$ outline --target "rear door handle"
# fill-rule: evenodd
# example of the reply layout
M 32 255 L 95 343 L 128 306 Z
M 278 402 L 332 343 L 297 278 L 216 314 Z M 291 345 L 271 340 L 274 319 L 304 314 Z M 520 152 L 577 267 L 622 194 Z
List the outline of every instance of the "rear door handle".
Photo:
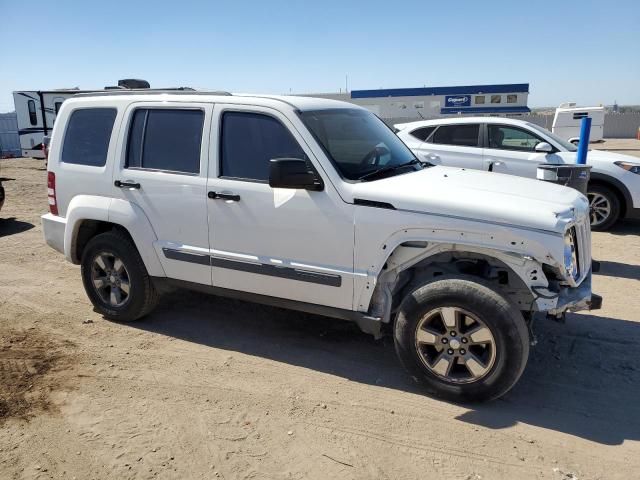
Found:
M 140 183 L 130 182 L 117 180 L 114 182 L 114 186 L 118 188 L 123 188 L 140 189 L 141 187 Z
M 237 202 L 240 201 L 240 195 L 229 192 L 219 192 L 209 191 L 208 194 L 208 198 L 213 199 L 219 199 Z

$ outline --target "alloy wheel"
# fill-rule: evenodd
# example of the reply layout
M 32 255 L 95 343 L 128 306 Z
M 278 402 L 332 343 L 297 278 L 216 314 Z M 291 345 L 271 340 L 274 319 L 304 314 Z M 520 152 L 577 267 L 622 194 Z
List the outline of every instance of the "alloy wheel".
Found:
M 610 200 L 605 195 L 598 193 L 588 193 L 588 197 L 590 209 L 590 218 L 591 226 L 598 226 L 606 222 L 611 214 L 612 208 Z
M 128 271 L 122 260 L 112 253 L 108 252 L 101 252 L 94 257 L 91 269 L 91 278 L 92 284 L 96 292 L 103 302 L 114 307 L 120 307 L 128 301 L 130 292 L 130 283 Z
M 417 351 L 420 359 L 426 368 L 434 374 L 447 382 L 458 384 L 470 383 L 479 380 L 488 374 L 495 362 L 496 354 L 496 345 L 494 337 L 487 325 L 475 315 L 457 307 L 443 307 L 432 310 L 422 317 L 417 326 L 415 338 Z

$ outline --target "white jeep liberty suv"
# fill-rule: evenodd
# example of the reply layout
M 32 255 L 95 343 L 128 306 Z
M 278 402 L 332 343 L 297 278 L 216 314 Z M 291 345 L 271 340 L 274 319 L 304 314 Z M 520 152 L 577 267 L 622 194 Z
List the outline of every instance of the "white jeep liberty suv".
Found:
M 384 331 L 392 332 L 398 356 L 411 375 L 432 394 L 456 401 L 479 401 L 495 398 L 507 392 L 519 378 L 528 359 L 531 321 L 534 311 L 561 317 L 565 311 L 600 307 L 601 299 L 591 293 L 590 231 L 587 199 L 575 190 L 534 180 L 470 170 L 422 164 L 383 122 L 366 110 L 348 103 L 312 98 L 230 94 L 218 92 L 132 90 L 80 94 L 64 102 L 52 132 L 48 167 L 49 213 L 41 217 L 47 243 L 80 266 L 84 287 L 96 310 L 110 320 L 133 321 L 151 312 L 164 285 L 175 284 L 223 295 L 354 321 L 366 332 L 379 336 Z

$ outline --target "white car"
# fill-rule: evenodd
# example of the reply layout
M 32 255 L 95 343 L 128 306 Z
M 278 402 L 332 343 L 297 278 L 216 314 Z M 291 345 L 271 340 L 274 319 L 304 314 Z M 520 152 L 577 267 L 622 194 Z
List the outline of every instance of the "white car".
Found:
M 576 162 L 576 146 L 560 138 L 547 130 L 532 123 L 515 119 L 496 117 L 465 117 L 418 121 L 394 125 L 397 134 L 421 160 L 433 164 L 459 167 L 536 178 L 537 164 L 544 163 L 572 164 Z M 610 152 L 591 150 L 587 156 L 587 164 L 592 166 L 588 192 L 591 227 L 595 230 L 608 230 L 619 218 L 640 218 L 640 159 Z
M 346 103 L 314 98 L 151 91 L 83 94 L 63 102 L 49 148 L 48 193 L 50 212 L 42 217 L 45 240 L 71 263 L 79 264 L 85 289 L 96 310 L 111 320 L 133 321 L 151 312 L 163 287 L 169 284 L 354 321 L 365 331 L 379 337 L 385 331 L 393 334 L 399 359 L 430 392 L 453 400 L 485 400 L 503 395 L 518 380 L 526 364 L 531 339 L 528 328 L 534 311 L 560 317 L 565 311 L 600 308 L 601 298 L 591 293 L 590 233 L 587 200 L 575 190 L 547 183 L 469 170 L 424 166 L 386 125 L 368 110 Z

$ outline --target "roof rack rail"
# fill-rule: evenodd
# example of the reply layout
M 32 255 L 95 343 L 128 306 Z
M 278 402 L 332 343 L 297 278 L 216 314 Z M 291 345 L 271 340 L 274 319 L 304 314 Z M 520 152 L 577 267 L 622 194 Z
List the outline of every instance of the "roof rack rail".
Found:
M 166 93 L 188 95 L 208 95 L 231 96 L 232 94 L 226 91 L 198 91 L 188 87 L 179 87 L 175 88 L 141 89 L 112 89 L 104 91 L 99 91 L 74 94 L 74 97 L 84 97 L 107 96 L 138 95 L 148 95 L 162 93 Z

